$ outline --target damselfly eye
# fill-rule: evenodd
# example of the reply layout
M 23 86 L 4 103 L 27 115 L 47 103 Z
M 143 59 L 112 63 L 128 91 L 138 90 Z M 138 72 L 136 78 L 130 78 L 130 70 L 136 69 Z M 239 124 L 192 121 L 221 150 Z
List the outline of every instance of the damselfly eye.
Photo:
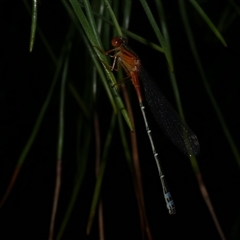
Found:
M 112 46 L 114 47 L 118 47 L 122 45 L 122 44 L 126 44 L 127 40 L 126 38 L 120 37 L 114 37 L 111 42 Z

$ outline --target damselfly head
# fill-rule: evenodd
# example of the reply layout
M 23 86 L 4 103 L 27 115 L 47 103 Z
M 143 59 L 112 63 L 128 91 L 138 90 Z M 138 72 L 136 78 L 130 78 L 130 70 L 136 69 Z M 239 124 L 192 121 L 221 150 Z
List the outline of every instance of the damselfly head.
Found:
M 128 41 L 127 42 L 127 38 L 122 37 L 118 36 L 116 37 L 114 37 L 111 42 L 112 46 L 115 47 L 120 47 L 122 45 L 126 45 Z

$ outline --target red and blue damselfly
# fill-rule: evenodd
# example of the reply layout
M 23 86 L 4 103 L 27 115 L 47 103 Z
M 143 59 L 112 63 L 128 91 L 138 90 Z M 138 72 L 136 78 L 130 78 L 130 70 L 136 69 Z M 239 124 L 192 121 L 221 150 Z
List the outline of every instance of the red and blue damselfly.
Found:
M 111 42 L 114 48 L 104 53 L 113 58 L 113 65 L 110 67 L 112 71 L 118 69 L 119 64 L 123 68 L 127 75 L 131 80 L 136 91 L 140 107 L 145 124 L 146 129 L 150 142 L 155 161 L 157 166 L 163 190 L 163 192 L 167 208 L 171 215 L 176 213 L 175 205 L 167 185 L 165 177 L 163 173 L 155 146 L 148 123 L 143 102 L 143 97 L 140 83 L 142 84 L 145 94 L 144 94 L 147 102 L 156 120 L 164 132 L 178 149 L 188 156 L 196 156 L 199 152 L 200 148 L 198 140 L 196 136 L 193 132 L 180 117 L 163 95 L 155 81 L 150 76 L 142 66 L 139 57 L 128 47 L 126 38 L 122 37 L 114 37 Z

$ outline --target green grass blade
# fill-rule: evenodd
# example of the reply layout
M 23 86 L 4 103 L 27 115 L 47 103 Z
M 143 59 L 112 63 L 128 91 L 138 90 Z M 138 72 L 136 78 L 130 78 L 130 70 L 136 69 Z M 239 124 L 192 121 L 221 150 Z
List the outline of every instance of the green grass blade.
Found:
M 56 176 L 54 196 L 53 203 L 51 218 L 49 235 L 49 239 L 53 239 L 54 233 L 55 221 L 56 217 L 60 191 L 61 186 L 62 168 L 62 155 L 63 151 L 64 133 L 64 121 L 65 113 L 64 115 L 65 108 L 64 110 L 65 100 L 65 92 L 67 79 L 68 71 L 69 59 L 69 55 L 71 47 L 71 41 L 68 45 L 68 48 L 66 58 L 63 67 L 62 78 L 60 90 L 60 97 L 59 118 L 59 123 L 58 136 L 57 151 L 56 172 Z
M 187 15 L 184 9 L 186 9 L 185 8 L 181 6 L 182 10 L 182 15 L 183 19 L 190 45 L 193 54 L 203 82 L 205 88 L 211 102 L 220 122 L 222 129 L 226 137 L 234 155 L 238 165 L 239 165 L 240 168 L 240 155 L 237 147 L 231 135 L 224 118 L 220 108 L 216 100 L 213 95 L 203 68 L 195 43 L 190 26 L 189 21 L 188 23 Z
M 131 17 L 132 7 L 132 1 L 127 1 L 129 0 L 125 1 L 124 7 L 123 16 L 122 28 L 124 29 L 128 29 L 129 27 Z
M 80 95 L 78 94 L 77 90 L 71 82 L 68 85 L 69 89 L 71 92 L 73 96 L 77 102 L 80 108 L 84 114 L 87 119 L 90 119 L 90 114 L 88 109 Z
M 108 11 L 110 15 L 111 19 L 116 31 L 119 36 L 123 36 L 121 29 L 121 27 L 119 25 L 118 21 L 108 0 L 104 0 L 105 3 Z
M 141 3 L 143 7 L 151 25 L 162 47 L 168 63 L 171 70 L 172 72 L 173 70 L 173 64 L 171 56 L 170 51 L 164 38 L 158 26 L 150 9 L 146 1 L 147 0 L 140 0 Z
M 230 4 L 234 7 L 235 11 L 239 14 L 237 15 L 240 15 L 240 6 L 237 5 L 233 0 L 229 0 Z
M 77 17 L 80 22 L 82 27 L 83 27 L 85 34 L 86 32 L 87 37 L 90 42 L 92 46 L 95 46 L 101 49 L 103 49 L 102 48 L 101 44 L 99 47 L 99 42 L 95 36 L 94 32 L 96 33 L 97 31 L 93 31 L 92 28 L 94 24 L 91 26 L 88 21 L 81 8 L 77 0 L 69 0 Z M 115 88 L 111 88 L 108 84 L 108 90 L 111 91 L 116 102 L 127 123 L 131 130 L 132 130 L 131 122 L 124 105 L 118 93 Z M 107 67 L 105 64 L 101 64 L 103 65 L 110 80 L 112 81 L 113 85 L 115 85 L 116 81 L 113 74 Z M 97 49 L 95 49 L 95 51 L 102 62 L 105 63 L 107 62 L 105 54 L 104 54 Z
M 92 133 L 92 129 L 91 126 L 88 121 L 84 121 L 82 115 L 79 116 L 79 117 L 76 134 L 77 138 L 77 142 L 76 146 L 82 146 L 81 148 L 77 147 L 77 166 L 76 175 L 73 188 L 72 194 L 65 214 L 56 237 L 56 240 L 60 240 L 66 228 L 74 208 L 74 206 L 79 195 L 79 191 L 82 185 L 85 176 L 87 165 L 88 159 L 89 161 L 89 156 L 88 156 L 91 150 L 91 146 L 90 143 L 92 136 L 91 131 Z
M 165 15 L 162 2 L 161 0 L 155 0 L 156 7 L 158 11 L 159 15 L 160 23 L 161 23 L 161 27 L 163 30 L 163 36 L 166 41 L 166 45 L 168 46 L 169 53 L 172 59 L 171 47 L 169 34 L 168 33 L 168 29 L 165 17 Z M 172 72 L 170 68 L 169 69 L 169 74 L 173 90 L 177 106 L 178 111 L 183 120 L 184 118 L 185 120 L 181 102 L 180 95 L 178 87 L 175 73 Z M 173 66 L 174 68 L 174 64 L 172 61 Z
M 36 32 L 37 22 L 37 0 L 32 0 L 33 3 L 31 4 L 33 4 L 32 9 L 32 22 L 31 27 L 30 42 L 30 46 L 29 48 L 31 53 L 33 48 Z
M 100 46 L 102 45 L 101 42 L 96 26 L 96 24 L 94 18 L 92 9 L 88 0 L 83 0 L 83 4 L 86 11 L 87 18 L 90 26 L 96 39 L 98 43 L 98 44 L 94 46 Z
M 198 52 L 195 43 L 188 19 L 187 14 L 184 3 L 183 2 L 179 2 L 180 8 L 180 10 L 184 24 L 185 29 L 187 34 L 191 49 L 195 59 L 198 68 L 202 79 L 206 90 L 214 109 L 215 110 L 221 124 L 224 132 L 234 153 L 236 158 L 240 159 L 235 144 L 233 144 L 233 140 L 229 132 L 226 124 L 220 109 L 213 95 L 207 80 L 202 64 L 200 60 Z M 217 229 L 220 237 L 222 238 L 220 239 L 226 239 L 222 230 L 211 203 L 211 201 L 200 174 L 198 174 L 196 178 L 200 181 L 199 182 L 200 189 L 203 195 L 205 202 L 207 205 L 210 213 Z M 193 157 L 190 158 L 193 167 L 197 164 L 196 159 Z M 238 161 L 238 165 L 240 163 L 239 159 Z M 204 188 L 204 191 L 201 190 Z
M 116 114 L 113 113 L 109 129 L 107 135 L 103 152 L 102 158 L 98 175 L 95 187 L 94 194 L 91 206 L 88 222 L 87 227 L 87 236 L 90 233 L 93 221 L 96 211 L 97 205 L 99 200 L 101 187 L 106 166 L 107 162 L 108 154 L 112 139 L 114 128 L 115 130 L 116 118 Z
M 217 37 L 222 43 L 226 48 L 227 46 L 227 45 L 224 39 L 221 34 L 209 18 L 200 6 L 195 0 L 189 0 L 190 2 L 201 16 L 207 24 L 209 27 Z
M 10 192 L 23 164 L 29 152 L 38 133 L 43 119 L 49 104 L 55 87 L 58 79 L 60 75 L 63 63 L 63 59 L 66 52 L 66 47 L 65 45 L 62 49 L 61 54 L 58 61 L 55 74 L 53 80 L 46 98 L 43 104 L 42 108 L 41 108 L 36 121 L 34 125 L 33 129 L 28 139 L 26 144 L 23 149 L 18 160 L 16 164 L 16 174 L 14 171 L 12 178 L 4 195 L 1 201 L 0 206 L 2 206 L 6 200 Z
M 40 28 L 40 27 L 35 26 L 36 29 L 38 34 L 39 35 L 41 40 L 42 40 L 42 42 L 46 48 L 48 54 L 49 54 L 55 65 L 57 65 L 57 59 L 53 51 L 52 50 L 52 49 L 45 37 L 41 29 Z M 29 14 L 33 16 L 29 5 L 27 1 L 25 0 L 23 2 Z M 34 18 L 34 21 L 36 21 L 36 26 L 37 24 L 37 15 L 35 20 Z M 31 35 L 30 39 L 33 39 L 32 38 L 32 32 L 31 30 Z M 34 40 L 32 41 L 32 45 L 33 47 Z M 31 40 L 30 41 L 30 46 L 31 44 Z M 37 9 L 36 10 L 37 12 Z M 32 22 L 33 24 L 33 21 Z M 34 36 L 35 38 L 35 35 Z M 31 47 L 30 48 L 31 50 Z
M 61 72 L 63 63 L 63 59 L 66 51 L 66 47 L 64 46 L 62 50 L 61 54 L 59 58 L 55 74 L 51 85 L 47 96 L 41 109 L 38 116 L 32 132 L 23 150 L 17 163 L 17 165 L 22 165 L 33 143 L 36 137 L 40 127 L 42 121 L 48 106 L 52 96 L 54 88 L 55 88 L 56 84 Z

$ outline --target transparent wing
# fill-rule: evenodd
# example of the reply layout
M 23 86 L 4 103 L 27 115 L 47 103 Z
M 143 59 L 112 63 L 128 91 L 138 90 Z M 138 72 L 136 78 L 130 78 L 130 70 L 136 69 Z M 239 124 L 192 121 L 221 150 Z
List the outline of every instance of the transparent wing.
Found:
M 145 97 L 150 108 L 155 118 L 163 131 L 177 147 L 180 150 L 187 155 L 194 156 L 198 154 L 200 150 L 200 146 L 197 137 L 194 133 L 181 118 L 166 99 L 163 94 L 158 87 L 156 83 L 150 76 L 145 69 L 141 68 L 139 72 L 139 77 L 144 89 L 145 93 Z

